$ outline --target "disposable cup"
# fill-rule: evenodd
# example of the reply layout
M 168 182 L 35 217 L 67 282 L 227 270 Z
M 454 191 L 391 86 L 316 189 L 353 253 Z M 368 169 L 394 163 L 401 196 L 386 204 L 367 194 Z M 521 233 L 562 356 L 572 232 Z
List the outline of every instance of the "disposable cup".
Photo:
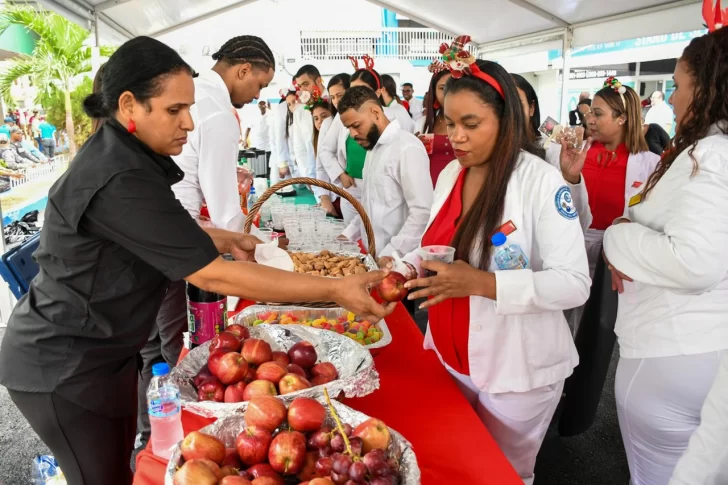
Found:
M 433 246 L 426 246 L 418 249 L 418 256 L 424 261 L 438 261 L 450 264 L 454 262 L 455 248 L 447 246 L 441 246 L 435 245 Z M 428 277 L 433 276 L 437 273 L 426 269 L 425 274 Z

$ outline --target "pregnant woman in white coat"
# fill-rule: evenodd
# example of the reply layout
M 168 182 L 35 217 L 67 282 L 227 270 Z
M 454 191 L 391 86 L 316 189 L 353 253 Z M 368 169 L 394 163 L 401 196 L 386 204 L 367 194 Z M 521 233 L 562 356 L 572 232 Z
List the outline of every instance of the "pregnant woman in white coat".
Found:
M 582 229 L 567 186 L 558 170 L 525 150 L 533 146 L 526 140 L 524 116 L 513 79 L 499 64 L 464 57 L 460 50 L 452 54 L 468 66 L 465 73 L 453 69 L 453 78 L 447 83 L 444 107 L 449 138 L 457 157 L 439 176 L 428 226 L 421 245 L 442 245 L 456 247 L 456 263 L 420 262 L 416 251 L 405 256 L 411 279 L 426 270 L 437 272 L 435 276 L 407 282 L 409 288 L 422 288 L 409 298 L 431 297 L 421 306 L 429 308 L 429 324 L 424 346 L 435 351 L 525 483 L 532 483 L 536 456 L 562 393 L 564 382 L 578 362 L 578 356 L 562 310 L 582 305 L 588 297 L 590 282 Z M 495 250 L 490 238 L 497 232 L 507 232 L 508 244 L 518 244 L 529 262 L 525 268 L 500 272 L 494 261 Z
M 620 355 L 615 384 L 619 421 L 628 458 L 633 485 L 666 485 L 691 436 L 700 423 L 700 412 L 720 367 L 721 358 L 728 353 L 728 142 L 728 29 L 724 28 L 690 41 L 674 72 L 675 90 L 670 100 L 675 110 L 677 131 L 674 140 L 642 192 L 631 199 L 627 218 L 606 230 L 603 249 L 612 271 L 613 286 L 620 291 L 616 331 L 620 345 Z M 686 461 L 690 475 L 699 476 L 707 471 L 698 459 Z

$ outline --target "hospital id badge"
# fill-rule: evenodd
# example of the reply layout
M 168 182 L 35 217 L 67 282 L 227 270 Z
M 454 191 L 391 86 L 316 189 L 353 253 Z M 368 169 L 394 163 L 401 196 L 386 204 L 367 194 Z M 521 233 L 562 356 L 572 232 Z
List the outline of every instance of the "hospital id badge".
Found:
M 639 193 L 629 199 L 629 202 L 628 207 L 632 207 L 642 202 L 643 198 L 642 193 Z

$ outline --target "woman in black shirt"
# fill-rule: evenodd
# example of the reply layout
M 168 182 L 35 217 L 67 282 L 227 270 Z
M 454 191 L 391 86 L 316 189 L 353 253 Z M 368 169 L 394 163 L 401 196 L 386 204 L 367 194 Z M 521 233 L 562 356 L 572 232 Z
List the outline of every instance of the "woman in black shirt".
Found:
M 179 154 L 193 125 L 189 110 L 194 101 L 193 71 L 174 50 L 149 37 L 138 37 L 121 46 L 105 65 L 101 93 L 93 94 L 84 103 L 91 118 L 106 118 L 102 128 L 88 140 L 65 174 L 51 188 L 40 245 L 35 256 L 41 270 L 13 312 L 0 351 L 0 382 L 34 429 L 56 457 L 70 485 L 128 485 L 133 480 L 129 465 L 135 437 L 137 356 L 147 340 L 169 280 L 184 280 L 209 291 L 264 301 L 334 301 L 374 321 L 392 310 L 372 300 L 366 288 L 383 277 L 382 271 L 337 280 L 284 272 L 249 262 L 258 239 L 224 230 L 202 230 L 178 202 L 169 186 L 181 180 L 184 174 L 169 156 Z M 240 262 L 223 261 L 219 253 L 232 253 Z

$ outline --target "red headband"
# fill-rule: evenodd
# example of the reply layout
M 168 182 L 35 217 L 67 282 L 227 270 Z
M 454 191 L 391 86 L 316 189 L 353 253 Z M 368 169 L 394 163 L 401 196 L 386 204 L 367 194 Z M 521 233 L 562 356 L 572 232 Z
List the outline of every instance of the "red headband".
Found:
M 496 79 L 481 70 L 477 65 L 475 57 L 470 53 L 464 50 L 464 46 L 470 42 L 470 36 L 464 35 L 456 38 L 451 45 L 445 43 L 440 46 L 440 52 L 442 55 L 442 60 L 450 71 L 453 78 L 460 79 L 464 75 L 470 75 L 478 78 L 484 81 L 492 87 L 505 99 L 503 88 Z
M 375 80 L 377 84 L 377 90 L 381 89 L 380 79 L 378 75 L 374 69 L 374 59 L 367 55 L 362 56 L 362 60 L 364 64 L 363 68 L 359 66 L 359 60 L 353 56 L 349 56 L 355 71 L 361 70 L 365 70 L 371 73 Z
M 713 6 L 713 0 L 703 0 L 702 14 L 709 32 L 713 32 L 725 26 L 728 22 L 728 9 L 721 10 L 721 4 L 720 0 L 717 1 L 714 9 Z

